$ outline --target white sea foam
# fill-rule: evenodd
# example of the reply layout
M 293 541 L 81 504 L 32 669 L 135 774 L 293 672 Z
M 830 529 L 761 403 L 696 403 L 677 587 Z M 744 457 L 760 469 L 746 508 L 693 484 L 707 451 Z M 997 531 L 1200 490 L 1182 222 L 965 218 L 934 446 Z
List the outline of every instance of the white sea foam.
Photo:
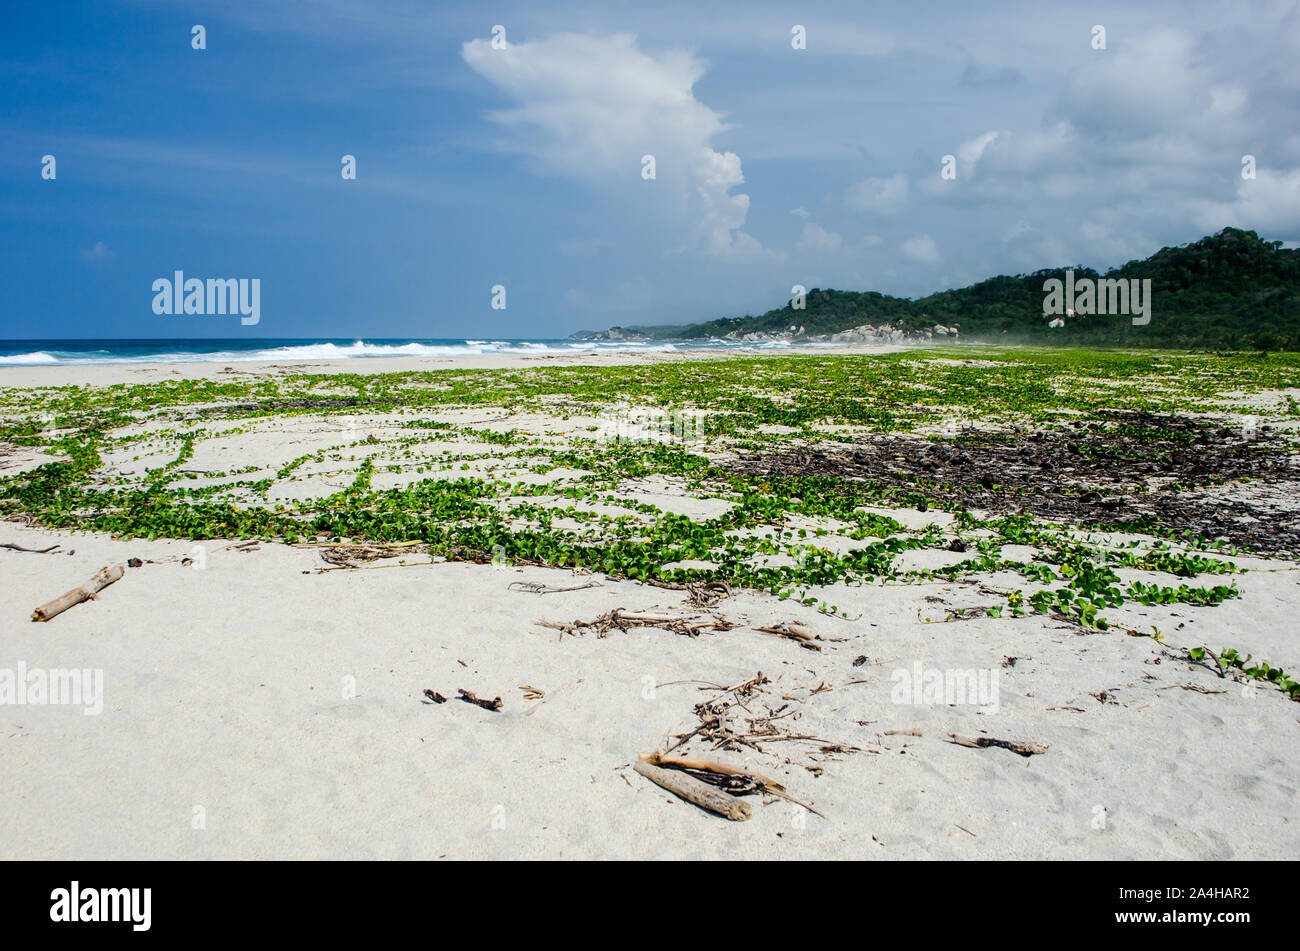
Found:
M 0 365 L 30 366 L 34 365 L 55 364 L 62 362 L 55 355 L 42 351 L 5 356 L 0 356 Z
M 647 352 L 674 352 L 681 348 L 671 343 L 652 341 L 571 341 L 472 340 L 431 343 L 375 343 L 358 339 L 349 345 L 328 341 L 308 342 L 244 350 L 210 349 L 138 352 L 137 348 L 82 350 L 61 350 L 53 348 L 0 356 L 0 366 L 76 365 L 97 364 L 161 364 L 207 362 L 235 363 L 312 361 L 392 357 L 451 357 L 471 355 L 632 351 Z M 719 341 L 701 342 L 697 346 L 727 346 Z M 192 346 L 201 347 L 203 341 L 194 341 Z

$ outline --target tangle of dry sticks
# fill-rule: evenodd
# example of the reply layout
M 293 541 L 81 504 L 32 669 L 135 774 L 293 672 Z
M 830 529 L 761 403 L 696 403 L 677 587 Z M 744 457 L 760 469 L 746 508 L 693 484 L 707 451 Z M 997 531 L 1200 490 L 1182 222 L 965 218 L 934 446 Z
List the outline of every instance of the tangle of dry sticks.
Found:
M 540 626 L 556 629 L 571 635 L 585 634 L 589 631 L 595 632 L 598 637 L 604 637 L 611 631 L 616 629 L 625 632 L 636 627 L 654 627 L 693 637 L 704 631 L 729 631 L 736 626 L 716 615 L 699 616 L 688 618 L 673 614 L 640 612 L 631 612 L 624 609 L 614 609 L 590 621 L 563 622 L 542 620 L 535 622 Z

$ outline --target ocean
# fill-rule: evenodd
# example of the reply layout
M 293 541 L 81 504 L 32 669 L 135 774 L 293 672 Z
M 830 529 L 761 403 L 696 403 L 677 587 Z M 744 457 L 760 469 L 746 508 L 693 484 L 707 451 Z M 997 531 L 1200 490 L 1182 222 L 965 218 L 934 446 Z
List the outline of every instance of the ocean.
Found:
M 667 352 L 709 349 L 771 348 L 791 346 L 784 342 L 747 343 L 719 340 L 593 341 L 565 339 L 522 339 L 488 340 L 444 338 L 367 339 L 363 338 L 297 339 L 248 338 L 176 339 L 166 339 L 0 340 L 0 367 L 89 364 L 296 361 L 359 359 L 381 357 L 453 357 L 458 355 L 564 353 L 622 351 Z

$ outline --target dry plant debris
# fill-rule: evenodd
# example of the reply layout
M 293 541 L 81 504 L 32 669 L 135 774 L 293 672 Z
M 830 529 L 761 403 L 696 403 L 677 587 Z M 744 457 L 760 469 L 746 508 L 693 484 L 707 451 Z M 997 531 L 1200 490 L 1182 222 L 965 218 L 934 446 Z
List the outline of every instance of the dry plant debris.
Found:
M 786 696 L 779 698 L 785 701 L 775 708 L 760 700 L 770 680 L 760 672 L 754 676 L 728 689 L 710 685 L 699 688 L 703 690 L 721 691 L 714 696 L 694 706 L 693 711 L 699 723 L 695 728 L 684 733 L 672 735 L 665 754 L 682 747 L 695 739 L 711 745 L 709 749 L 735 751 L 746 748 L 765 753 L 764 744 L 778 742 L 802 742 L 815 745 L 819 753 L 826 755 L 860 752 L 855 746 L 826 739 L 812 733 L 793 731 L 785 728 L 800 718 L 801 714 L 794 704 L 801 704 L 805 700 Z
M 756 627 L 755 630 L 765 634 L 791 639 L 798 643 L 800 647 L 811 650 L 820 652 L 822 648 L 815 641 L 822 639 L 815 636 L 805 627 L 796 620 L 779 625 L 763 627 Z
M 0 548 L 8 549 L 20 552 L 43 554 L 52 552 L 61 546 L 57 543 L 43 549 L 37 549 L 27 548 L 17 544 L 11 543 L 0 544 Z
M 542 594 L 568 592 L 603 586 L 600 582 L 592 580 L 580 585 L 565 587 L 553 587 L 543 583 L 518 581 L 510 583 L 507 590 L 529 593 Z
M 584 634 L 590 631 L 603 638 L 611 631 L 616 629 L 625 632 L 636 627 L 654 627 L 693 637 L 706 630 L 715 632 L 731 630 L 736 626 L 716 615 L 685 617 L 673 614 L 640 612 L 630 612 L 624 609 L 614 609 L 591 621 L 560 622 L 543 620 L 534 622 L 541 626 L 559 630 L 570 635 Z
M 955 744 L 973 748 L 988 748 L 995 747 L 1004 748 L 1026 757 L 1045 753 L 1049 747 L 1048 743 L 1040 741 L 1025 742 L 1004 740 L 990 737 L 969 737 L 953 733 L 947 734 Z
M 760 773 L 710 760 L 672 756 L 656 752 L 640 755 L 635 767 L 638 772 L 695 804 L 733 819 L 742 817 L 728 800 L 740 795 L 764 793 L 792 802 L 823 818 L 824 814 L 790 795 L 783 784 Z M 715 795 L 699 795 L 699 789 L 692 784 L 681 784 L 677 780 L 671 785 L 664 781 L 669 778 L 664 767 L 682 772 L 697 782 L 719 790 L 726 798 L 722 799 Z M 744 806 L 743 819 L 749 818 L 749 808 Z M 692 791 L 696 795 L 685 795 L 681 788 Z M 657 771 L 652 774 L 645 766 Z
M 732 590 L 730 585 L 724 582 L 692 582 L 681 584 L 650 579 L 646 579 L 643 583 L 656 587 L 687 592 L 687 603 L 695 607 L 705 608 L 714 606 L 719 601 L 732 596 Z
M 321 548 L 320 553 L 322 559 L 333 566 L 344 568 L 356 568 L 361 563 L 427 551 L 427 547 L 412 543 L 408 544 L 332 546 Z
M 746 821 L 752 816 L 752 807 L 732 794 L 702 780 L 698 775 L 684 771 L 666 769 L 651 763 L 643 756 L 634 765 L 635 771 L 677 796 L 707 811 L 715 813 L 733 821 Z
M 480 698 L 474 692 L 462 688 L 458 690 L 459 699 L 487 710 L 498 711 L 502 709 L 503 705 L 503 700 L 499 696 L 491 700 Z

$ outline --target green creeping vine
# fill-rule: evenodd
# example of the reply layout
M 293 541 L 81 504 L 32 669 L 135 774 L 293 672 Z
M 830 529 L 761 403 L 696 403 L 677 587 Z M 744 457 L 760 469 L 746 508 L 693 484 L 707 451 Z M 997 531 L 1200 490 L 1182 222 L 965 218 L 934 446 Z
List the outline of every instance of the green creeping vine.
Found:
M 828 476 L 745 476 L 721 463 L 724 456 L 843 446 L 885 431 L 925 431 L 957 417 L 994 425 L 1114 427 L 1104 412 L 1116 406 L 1150 412 L 1229 412 L 1233 393 L 1300 387 L 1300 357 L 961 347 L 863 357 L 822 354 L 671 362 L 625 367 L 537 367 L 368 374 L 292 374 L 248 380 L 178 380 L 153 383 L 0 390 L 0 441 L 43 450 L 59 459 L 0 480 L 0 514 L 31 517 L 46 525 L 108 532 L 125 537 L 423 542 L 434 556 L 487 561 L 495 550 L 511 561 L 589 568 L 628 578 L 726 581 L 833 609 L 816 589 L 841 583 L 908 582 L 1009 570 L 1044 589 L 1008 595 L 1010 614 L 1054 610 L 1104 630 L 1099 611 L 1125 602 L 1214 604 L 1239 595 L 1234 584 L 1205 588 L 1121 582 L 1115 569 L 1139 569 L 1183 579 L 1235 571 L 1230 562 L 1158 547 L 1142 552 L 1095 546 L 1071 531 L 1024 515 L 987 519 L 927 500 L 955 519 L 951 528 L 906 528 L 901 512 L 927 501 L 926 488 Z M 179 471 L 201 445 L 300 417 L 354 434 L 337 444 L 223 474 Z M 636 442 L 591 439 L 610 407 L 652 407 L 667 420 L 701 419 L 695 439 Z M 548 415 L 573 436 L 513 429 L 499 433 L 446 421 L 446 417 L 483 420 L 484 411 Z M 974 542 L 971 555 L 950 568 L 905 572 L 896 567 L 901 552 L 947 548 L 953 532 Z M 686 515 L 634 496 L 633 480 L 654 480 L 710 515 Z M 339 424 L 357 413 L 383 414 L 383 427 L 362 438 Z M 171 461 L 141 473 L 111 463 L 146 452 Z M 1128 426 L 1133 441 L 1181 439 L 1181 434 Z M 1004 545 L 1032 546 L 1038 554 L 1023 563 L 1002 557 Z M 330 491 L 296 491 L 314 480 L 324 480 Z M 1180 547 L 1209 550 L 1214 543 L 1193 539 Z M 210 481 L 218 475 L 248 476 L 237 481 Z
M 1249 666 L 1253 654 L 1243 658 L 1236 649 L 1225 649 L 1215 660 L 1219 669 L 1224 672 L 1230 669 L 1240 670 L 1248 678 L 1262 680 L 1274 684 L 1294 701 L 1300 701 L 1300 684 L 1287 675 L 1283 669 L 1261 662 Z M 1201 662 L 1207 655 L 1214 656 L 1205 647 L 1190 649 L 1188 653 L 1192 661 Z

